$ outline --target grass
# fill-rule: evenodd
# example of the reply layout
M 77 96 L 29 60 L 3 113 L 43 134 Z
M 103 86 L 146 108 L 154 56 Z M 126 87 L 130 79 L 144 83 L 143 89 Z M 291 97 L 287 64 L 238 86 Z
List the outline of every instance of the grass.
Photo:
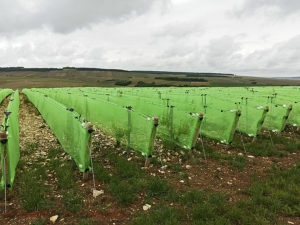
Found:
M 265 157 L 276 156 L 282 157 L 287 155 L 288 152 L 292 153 L 297 151 L 300 150 L 300 141 L 294 139 L 294 138 L 290 139 L 290 135 L 286 136 L 286 134 L 280 133 L 272 133 L 271 131 L 269 135 L 269 133 L 267 134 L 263 133 L 259 136 L 258 136 L 256 141 L 254 142 L 253 143 L 251 138 L 245 136 L 243 137 L 245 144 L 246 151 L 251 154 L 255 156 L 261 156 Z M 244 150 L 242 144 L 240 135 L 235 135 L 235 137 L 232 146 L 241 150 Z
M 300 164 L 299 164 L 288 170 L 284 170 L 280 167 L 273 167 L 271 171 L 273 174 L 271 177 L 264 181 L 256 181 L 245 193 L 252 197 L 252 202 L 255 203 L 256 207 L 270 211 L 270 215 L 275 214 L 281 213 L 287 216 L 300 216 L 300 175 Z
M 68 161 L 66 162 L 65 162 L 61 165 L 55 168 L 56 176 L 58 181 L 57 182 L 58 187 L 61 189 L 69 189 L 73 187 L 74 187 L 75 183 L 74 170 L 76 169 L 73 161 Z
M 64 195 L 63 200 L 67 211 L 72 212 L 78 213 L 82 210 L 83 206 L 83 200 L 82 195 L 77 189 L 73 188 L 73 189 L 68 190 L 64 192 Z
M 27 142 L 29 143 L 25 143 L 25 147 L 22 152 L 24 156 L 30 155 L 34 153 L 34 151 L 36 151 L 38 147 L 38 143 L 31 143 Z
M 45 218 L 42 218 L 38 219 L 32 222 L 31 225 L 46 225 L 47 223 L 47 219 Z
M 46 208 L 46 201 L 45 197 L 47 190 L 46 186 L 44 184 L 44 180 L 40 178 L 36 171 L 32 170 L 30 170 L 25 173 L 20 174 L 20 182 L 18 185 L 18 192 L 22 202 L 23 209 L 29 212 L 42 210 Z
M 183 211 L 181 210 L 166 206 L 163 206 L 163 207 L 156 210 L 151 211 L 151 213 L 147 214 L 143 214 L 135 219 L 129 224 L 133 225 L 142 225 L 140 224 L 147 225 L 179 225 L 185 220 L 185 216 Z
M 236 169 L 240 171 L 243 171 L 245 168 L 247 164 L 247 158 L 244 156 L 237 155 L 225 154 L 219 152 L 215 150 L 211 147 L 207 145 L 205 147 L 206 155 L 206 157 L 209 158 L 213 159 L 218 160 L 221 165 L 223 165 L 225 161 L 226 162 L 234 169 Z
M 137 215 L 131 224 L 144 224 L 148 225 L 157 224 L 181 224 L 181 222 L 185 224 L 226 224 L 246 224 L 244 225 L 261 224 L 266 225 L 277 224 L 277 219 L 279 215 L 300 217 L 300 175 L 300 164 L 299 164 L 290 169 L 283 169 L 279 167 L 275 167 L 270 170 L 271 176 L 264 180 L 257 180 L 254 176 L 253 184 L 247 189 L 241 192 L 249 196 L 250 200 L 239 200 L 233 204 L 228 201 L 229 196 L 216 192 L 211 192 L 200 190 L 180 191 L 178 200 L 172 199 L 177 205 L 172 207 L 161 206 L 150 212 Z M 154 191 L 163 190 L 167 190 L 164 187 L 156 188 L 161 185 L 155 185 Z M 165 191 L 162 191 L 160 196 L 166 195 Z
M 170 192 L 173 190 L 172 187 L 166 181 L 156 177 L 152 177 L 148 179 L 147 187 L 147 191 L 146 192 L 148 196 L 153 197 L 160 197 L 165 196 Z
M 110 172 L 106 169 L 105 169 L 103 165 L 98 162 L 97 162 L 93 164 L 94 174 L 95 174 L 95 178 L 104 183 L 109 183 L 111 179 Z
M 135 189 L 134 186 L 125 181 L 118 181 L 120 182 L 115 181 L 111 183 L 109 187 L 109 191 L 119 204 L 126 206 L 130 205 L 135 200 L 137 196 L 135 195 L 137 194 Z

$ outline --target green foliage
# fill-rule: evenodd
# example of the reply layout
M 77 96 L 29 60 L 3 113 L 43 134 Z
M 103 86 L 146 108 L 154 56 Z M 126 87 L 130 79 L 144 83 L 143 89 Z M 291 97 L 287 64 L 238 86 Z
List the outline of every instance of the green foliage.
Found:
M 77 189 L 71 189 L 67 191 L 65 191 L 64 196 L 64 202 L 65 206 L 68 211 L 73 212 L 79 213 L 81 210 L 83 206 L 83 201 L 82 196 Z
M 134 225 L 142 225 L 140 224 L 147 225 L 178 225 L 183 224 L 180 222 L 183 222 L 185 218 L 183 211 L 178 209 L 165 206 L 156 210 L 155 210 L 148 214 L 143 214 L 138 217 L 129 224 Z
M 127 86 L 131 84 L 133 82 L 129 80 L 117 80 L 115 83 L 115 85 L 122 86 Z
M 31 223 L 31 225 L 46 225 L 47 223 L 47 219 L 46 218 L 43 218 L 39 219 Z
M 173 190 L 172 186 L 167 183 L 166 181 L 156 177 L 152 177 L 148 179 L 147 189 L 146 192 L 148 196 L 153 197 L 158 197 L 167 196 L 167 194 L 173 191 Z
M 241 156 L 237 155 L 239 156 L 234 156 L 229 158 L 229 163 L 232 167 L 237 169 L 241 171 L 244 170 L 245 167 L 247 162 L 246 158 L 243 156 Z
M 129 182 L 124 181 L 121 181 L 117 182 L 112 182 L 109 186 L 109 190 L 110 192 L 120 205 L 128 205 L 132 203 L 136 198 L 136 193 L 135 188 L 131 185 L 127 183 Z
M 267 209 L 271 213 L 275 214 L 282 213 L 288 216 L 300 216 L 300 207 L 299 209 L 300 201 L 300 175 L 300 163 L 294 167 L 290 169 L 282 172 L 280 168 L 275 167 L 272 172 L 275 174 L 265 181 L 257 182 L 250 187 L 246 192 L 246 193 L 250 195 L 253 203 L 255 203 L 256 207 Z
M 90 225 L 93 223 L 89 222 L 91 221 L 87 219 L 84 219 L 80 220 L 81 221 L 77 224 L 80 225 Z
M 20 151 L 24 154 L 23 155 L 27 156 L 25 155 L 29 155 L 33 154 L 33 152 L 37 150 L 38 147 L 38 143 L 31 143 L 27 142 L 26 144 L 25 142 L 25 149 L 24 147 L 23 151 Z
M 95 176 L 95 178 L 104 183 L 109 183 L 111 179 L 111 178 L 110 174 L 108 170 L 104 168 L 104 166 L 98 162 L 95 162 L 93 165 L 94 172 Z
M 70 161 L 66 162 L 55 168 L 56 176 L 58 180 L 57 183 L 59 188 L 64 189 L 68 189 L 73 187 L 75 183 L 74 171 L 76 168 L 74 162 L 68 162 Z
M 115 171 L 120 178 L 125 179 L 125 178 L 140 177 L 142 176 L 141 166 L 133 162 L 131 162 L 122 157 L 115 155 L 110 155 L 109 157 L 110 161 L 114 164 L 116 170 Z
M 29 212 L 42 210 L 46 208 L 46 202 L 45 198 L 46 190 L 47 190 L 44 184 L 44 180 L 41 180 L 34 170 L 30 170 L 25 173 L 21 173 L 19 176 L 20 182 L 18 186 L 18 192 L 20 197 L 22 201 L 22 205 L 25 210 Z

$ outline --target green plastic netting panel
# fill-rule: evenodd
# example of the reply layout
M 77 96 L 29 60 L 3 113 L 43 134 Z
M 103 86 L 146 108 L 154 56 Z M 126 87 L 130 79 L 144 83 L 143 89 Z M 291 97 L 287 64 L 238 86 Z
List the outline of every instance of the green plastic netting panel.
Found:
M 143 116 L 135 111 L 118 105 L 103 101 L 84 95 L 60 92 L 53 92 L 45 90 L 39 90 L 45 92 L 58 101 L 70 107 L 74 108 L 83 115 L 90 121 L 91 121 L 102 130 L 116 138 L 120 142 L 146 155 L 149 155 L 151 140 L 151 135 L 154 124 L 154 121 L 152 117 Z
M 2 102 L 7 96 L 13 92 L 13 90 L 11 89 L 0 89 L 0 102 Z
M 230 143 L 232 126 L 235 121 L 236 116 L 235 113 L 223 113 L 218 109 L 214 109 L 214 107 L 211 103 L 209 111 L 210 113 L 214 112 L 214 117 L 212 116 L 206 115 L 203 101 L 203 97 L 202 97 L 189 101 L 188 96 L 177 95 L 177 97 L 171 96 L 167 96 L 161 93 L 161 96 L 153 95 L 148 97 L 147 98 L 143 88 L 142 97 L 126 95 L 131 91 L 124 92 L 128 89 L 122 89 L 121 91 L 117 91 L 118 95 L 110 93 L 111 96 L 106 96 L 101 92 L 102 95 L 98 95 L 99 98 L 106 99 L 119 105 L 126 104 L 132 105 L 134 109 L 149 115 L 155 115 L 161 118 L 160 126 L 157 130 L 164 131 L 164 138 L 168 139 L 168 129 L 164 125 L 164 118 L 169 116 L 169 114 L 165 107 L 173 105 L 176 111 L 181 112 L 185 116 L 176 117 L 176 112 L 175 114 L 174 123 L 179 122 L 174 127 L 174 128 L 178 127 L 177 132 L 182 134 L 177 140 L 181 140 L 186 143 L 179 143 L 180 146 L 189 148 L 195 131 L 196 118 L 191 118 L 191 115 L 195 115 L 204 112 L 204 115 L 206 126 L 205 128 L 201 127 L 202 134 L 221 141 L 225 143 Z M 185 129 L 183 124 L 187 124 L 190 128 L 189 132 Z M 210 130 L 210 123 L 215 127 Z M 158 132 L 158 136 L 162 136 L 162 132 Z M 155 108 L 155 105 L 159 105 L 159 109 Z M 164 112 L 159 112 L 164 108 Z M 164 95 L 165 98 L 159 98 Z M 220 106 L 219 103 L 214 105 Z M 173 137 L 171 140 L 175 141 Z M 221 105 L 224 105 L 223 101 Z M 184 133 L 185 139 L 183 136 Z
M 91 98 L 106 104 L 110 103 L 117 104 L 119 107 L 132 106 L 133 108 L 132 112 L 137 112 L 144 115 L 147 120 L 151 120 L 154 116 L 159 118 L 159 125 L 157 131 L 157 135 L 161 137 L 177 144 L 189 150 L 192 146 L 192 143 L 199 116 L 198 114 L 191 114 L 172 108 L 167 107 L 160 105 L 156 105 L 155 102 L 151 102 L 151 100 L 145 101 L 145 99 L 133 98 L 129 96 L 119 95 L 107 96 L 105 93 L 104 95 L 88 94 Z M 67 99 L 64 99 L 67 95 L 63 97 L 58 97 L 62 94 L 58 92 L 56 98 L 62 98 L 62 102 L 63 101 L 71 101 Z M 145 128 L 144 132 L 140 132 L 140 135 L 145 136 Z M 149 141 L 145 140 L 145 143 L 149 143 Z M 142 140 L 141 137 L 142 136 L 138 137 Z
M 237 117 L 237 109 L 234 107 L 230 107 L 230 105 L 226 105 L 224 101 L 211 97 L 204 95 L 197 96 L 197 99 L 183 93 L 183 95 L 174 95 L 166 96 L 160 100 L 164 105 L 173 105 L 177 108 L 184 111 L 189 112 L 192 114 L 202 112 L 200 113 L 204 113 L 204 119 L 200 131 L 201 134 L 210 138 L 218 140 L 225 144 L 229 144 L 232 140 L 232 136 Z
M 80 172 L 84 172 L 91 169 L 90 164 L 90 154 L 88 151 L 89 141 L 91 141 L 91 135 L 88 131 L 86 127 L 87 123 L 88 122 L 81 118 L 79 114 L 75 112 L 70 109 L 68 111 L 67 107 L 59 103 L 51 98 L 41 94 L 37 92 L 32 91 L 28 89 L 24 89 L 23 92 L 35 106 L 39 111 L 44 119 L 47 123 L 61 144 L 63 148 L 73 159 L 79 168 Z
M 195 134 L 195 131 L 199 117 L 199 114 L 195 113 L 189 113 L 179 110 L 175 107 L 167 106 L 158 104 L 157 105 L 158 101 L 154 101 L 150 99 L 141 98 L 122 95 L 116 96 L 110 96 L 109 98 L 102 96 L 106 99 L 119 105 L 127 104 L 133 107 L 133 111 L 134 110 L 147 115 L 151 117 L 159 117 L 159 122 L 158 133 L 157 135 L 164 139 L 168 140 L 175 143 L 180 146 L 187 149 L 191 149 L 192 145 L 193 138 Z
M 5 148 L 5 144 L 0 143 L 1 159 L 1 167 L 4 172 L 4 150 L 6 147 L 6 154 L 7 158 L 6 160 L 7 166 L 6 164 L 7 172 L 7 187 L 12 188 L 14 181 L 16 172 L 16 168 L 20 158 L 19 137 L 19 124 L 18 120 L 19 106 L 19 93 L 17 89 L 12 95 L 8 106 L 6 112 L 11 114 L 6 114 L 3 119 L 2 126 L 2 131 L 7 131 L 7 142 Z M 1 183 L 1 189 L 4 189 L 5 183 L 4 175 L 2 172 Z

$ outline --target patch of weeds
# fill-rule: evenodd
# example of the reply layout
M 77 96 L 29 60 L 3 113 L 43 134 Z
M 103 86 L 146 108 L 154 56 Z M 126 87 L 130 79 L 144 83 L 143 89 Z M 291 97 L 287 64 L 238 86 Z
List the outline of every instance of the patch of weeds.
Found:
M 46 225 L 47 223 L 47 219 L 45 218 L 41 218 L 31 223 L 31 225 Z
M 25 156 L 33 154 L 33 153 L 38 147 L 38 143 L 25 143 L 25 147 L 22 152 Z
M 162 165 L 161 160 L 160 160 L 156 157 L 154 155 L 151 159 L 151 164 L 155 165 L 156 166 L 161 166 Z
M 300 142 L 296 141 L 289 141 L 289 142 L 285 144 L 285 146 L 284 150 L 288 151 L 289 152 L 295 152 L 300 150 Z
M 229 164 L 234 168 L 238 169 L 240 171 L 244 170 L 245 166 L 246 166 L 247 160 L 244 156 L 238 156 L 240 155 L 233 157 L 229 160 Z
M 168 164 L 168 166 L 174 173 L 178 173 L 182 171 L 183 171 L 183 169 L 181 165 L 177 164 Z
M 79 194 L 79 191 L 75 189 L 70 189 L 64 193 L 64 197 L 63 198 L 66 209 L 67 210 L 71 212 L 76 212 L 76 213 L 80 212 L 82 208 L 83 200 L 81 196 L 81 194 Z
M 111 179 L 111 177 L 109 171 L 110 170 L 108 170 L 101 164 L 97 162 L 98 163 L 94 163 L 93 166 L 95 177 L 95 178 L 104 183 L 109 183 Z
M 183 211 L 178 209 L 165 206 L 156 210 L 155 210 L 148 214 L 142 214 L 133 220 L 130 224 L 131 225 L 142 225 L 140 224 L 147 225 L 180 225 L 185 220 L 185 216 Z
M 128 183 L 133 186 L 136 193 L 139 192 L 143 191 L 147 186 L 147 180 L 143 178 L 130 178 L 129 180 L 128 178 Z
M 222 154 L 216 151 L 211 147 L 206 145 L 205 148 L 206 157 L 209 158 L 215 159 L 216 160 L 220 160 L 218 159 L 222 158 Z M 201 156 L 204 158 L 204 155 Z
M 75 183 L 74 171 L 75 167 L 74 169 L 75 166 L 73 161 L 69 162 L 66 162 L 59 166 L 55 168 L 56 176 L 58 181 L 57 182 L 58 187 L 62 189 L 68 189 L 73 187 Z
M 158 197 L 167 196 L 167 194 L 173 190 L 172 186 L 166 182 L 166 181 L 156 177 L 152 177 L 148 179 L 147 189 L 146 192 L 148 196 L 153 197 Z
M 188 186 L 189 184 L 189 177 L 187 173 L 181 173 L 181 176 L 180 176 L 184 181 Z
M 32 167 L 30 168 L 35 170 L 35 175 L 38 179 L 45 180 L 47 179 L 46 168 L 46 167 L 39 163 L 34 163 L 30 166 Z
M 48 151 L 48 158 L 53 159 L 61 153 L 63 151 L 59 148 L 50 148 Z
M 119 156 L 117 156 L 113 155 L 115 156 L 110 156 L 110 159 L 114 164 L 116 171 L 116 172 L 119 177 L 124 179 L 134 177 L 140 177 L 142 174 L 141 166 L 133 162 L 131 162 L 124 158 Z
M 23 99 L 24 103 L 25 104 L 27 105 L 31 103 L 27 97 L 24 97 L 24 101 Z
M 18 165 L 17 165 L 20 170 L 24 170 L 24 169 L 26 165 L 26 161 L 22 158 L 21 158 L 18 163 Z
M 109 186 L 109 190 L 110 192 L 120 205 L 129 205 L 135 200 L 136 196 L 136 192 L 133 186 L 128 183 L 129 182 L 123 181 L 118 181 L 120 182 L 113 181 Z
M 92 224 L 89 219 L 83 219 L 79 221 L 78 225 L 91 225 Z
M 20 175 L 19 179 L 20 181 L 18 185 L 18 192 L 21 199 L 23 208 L 27 211 L 37 211 L 42 210 L 46 208 L 46 199 L 45 201 L 46 188 L 43 180 L 38 179 L 39 176 L 32 170 L 30 170 L 25 173 L 18 174 Z
M 204 192 L 195 190 L 185 192 L 181 197 L 180 195 L 180 203 L 184 205 L 201 204 L 204 200 L 205 196 Z
M 300 163 L 298 165 L 290 169 L 282 171 L 281 167 L 273 167 L 272 170 L 274 174 L 269 178 L 264 181 L 254 183 L 245 193 L 251 196 L 252 202 L 259 208 L 268 210 L 271 215 L 282 213 L 287 216 L 300 216 L 300 207 L 299 209 L 300 201 L 300 185 L 299 187 L 300 179 Z

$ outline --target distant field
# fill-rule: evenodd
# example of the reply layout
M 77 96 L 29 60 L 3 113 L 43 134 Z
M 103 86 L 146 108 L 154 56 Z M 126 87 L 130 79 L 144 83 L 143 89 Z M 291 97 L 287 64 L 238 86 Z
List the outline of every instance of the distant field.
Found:
M 193 74 L 189 73 L 156 72 L 146 71 L 133 71 L 89 69 L 68 69 L 52 70 L 42 69 L 38 72 L 36 69 L 16 70 L 9 71 L 2 68 L 0 68 L 0 88 L 24 88 L 41 87 L 45 88 L 50 87 L 83 86 L 96 86 L 110 87 L 119 86 L 141 86 L 139 87 L 148 86 L 255 86 L 274 85 L 278 86 L 283 85 L 300 85 L 300 80 L 266 78 L 251 77 L 230 75 L 231 74 L 213 74 L 197 73 Z

